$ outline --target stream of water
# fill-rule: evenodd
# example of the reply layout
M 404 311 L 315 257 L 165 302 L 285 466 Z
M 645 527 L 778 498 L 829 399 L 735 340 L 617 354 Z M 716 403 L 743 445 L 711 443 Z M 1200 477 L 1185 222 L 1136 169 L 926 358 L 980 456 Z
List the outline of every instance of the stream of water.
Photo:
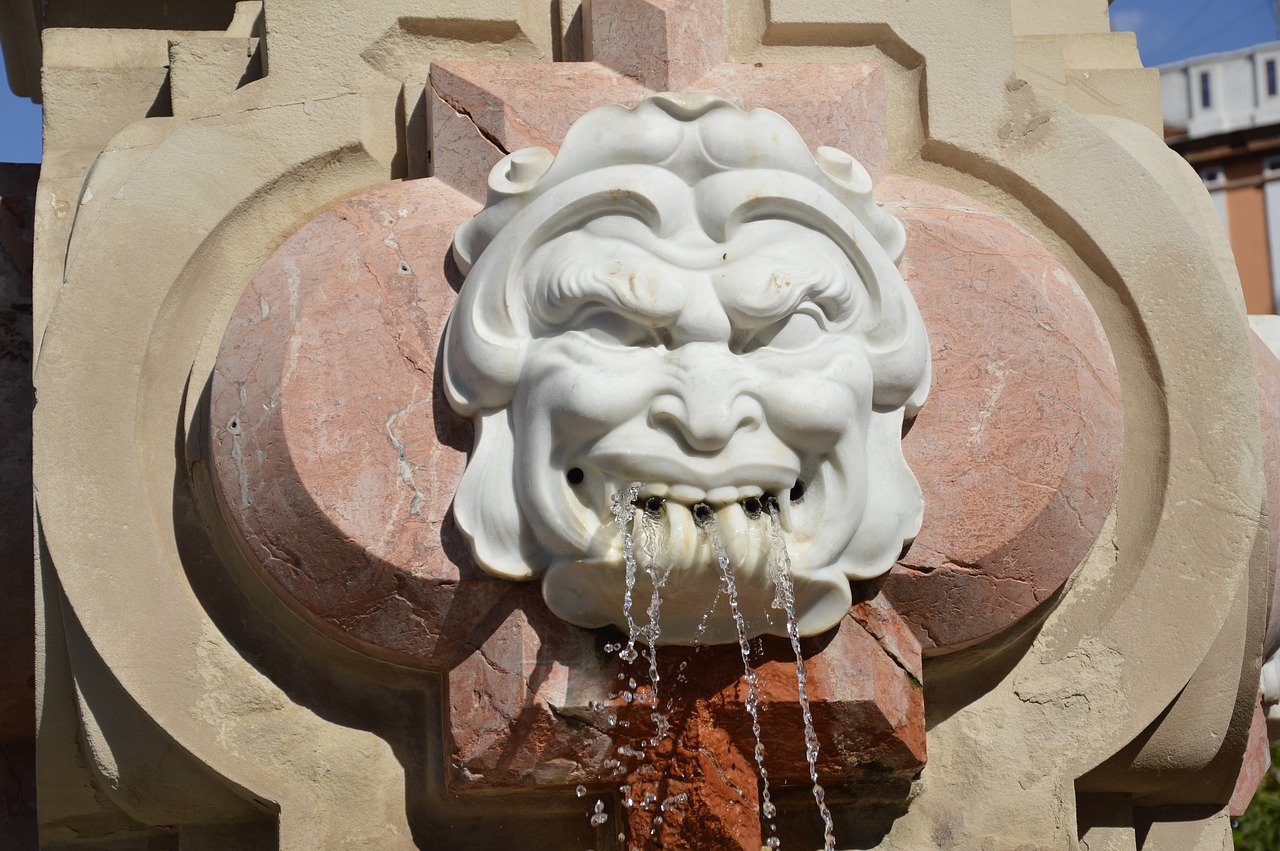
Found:
M 798 698 L 804 722 L 805 747 L 813 795 L 824 823 L 824 851 L 834 851 L 835 843 L 833 819 L 825 801 L 825 791 L 819 781 L 817 766 L 819 747 L 807 693 L 807 671 L 803 657 L 795 611 L 794 585 L 792 581 L 790 557 L 785 545 L 779 512 L 775 503 L 768 508 L 771 543 L 769 567 L 776 591 L 773 606 L 785 611 L 788 637 L 796 659 Z
M 639 628 L 632 613 L 638 568 L 634 530 L 641 483 L 635 481 L 614 495 L 611 511 L 623 543 L 625 578 L 623 612 L 628 634 L 626 644 L 606 645 L 606 651 L 616 651 L 628 669 L 618 675 L 628 686 L 618 694 L 627 704 L 644 699 L 631 667 L 641 655 L 636 642 L 643 644 L 648 664 L 647 702 L 652 708 L 653 735 L 638 749 L 618 742 L 615 732 L 614 752 L 623 759 L 606 761 L 619 775 L 627 771 L 626 759 L 647 760 L 647 751 L 658 748 L 670 730 L 670 699 L 665 713 L 660 706 L 657 648 L 661 635 L 660 621 L 662 593 L 672 570 L 665 524 L 660 512 L 645 510 L 640 515 L 640 546 L 646 558 L 646 573 L 652 588 L 647 610 L 647 623 Z M 824 851 L 835 851 L 834 823 L 819 779 L 817 765 L 819 746 L 807 693 L 807 675 L 796 617 L 794 585 L 777 502 L 766 502 L 770 544 L 767 569 L 776 589 L 772 607 L 785 613 L 787 634 L 796 659 L 798 696 L 804 724 L 804 743 L 813 795 L 824 825 Z M 760 706 L 757 673 L 751 662 L 748 626 L 740 608 L 736 578 L 713 514 L 698 522 L 714 550 L 720 573 L 719 589 L 693 636 L 696 646 L 722 596 L 727 598 L 736 629 L 747 689 L 746 706 L 754 739 L 754 758 L 760 780 L 760 810 L 769 829 L 765 844 L 770 849 L 780 848 L 774 804 L 767 773 L 759 712 Z M 637 802 L 626 784 L 618 789 L 623 806 L 649 809 L 657 800 L 651 792 Z M 654 820 L 654 833 L 666 814 L 688 800 L 684 793 L 663 801 Z M 603 800 L 597 800 L 588 820 L 598 828 L 608 821 Z M 683 679 L 685 663 L 681 663 L 677 684 Z M 618 833 L 619 845 L 625 844 L 625 833 Z M 616 722 L 616 715 L 608 715 L 611 728 Z M 637 772 L 643 776 L 645 766 L 641 763 Z M 585 795 L 585 787 L 579 787 L 578 797 Z

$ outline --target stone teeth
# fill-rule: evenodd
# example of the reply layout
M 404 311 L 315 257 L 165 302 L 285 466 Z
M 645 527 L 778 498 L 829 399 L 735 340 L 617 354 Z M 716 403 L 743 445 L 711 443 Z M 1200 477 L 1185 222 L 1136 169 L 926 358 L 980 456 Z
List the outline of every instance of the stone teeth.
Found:
M 739 501 L 742 497 L 740 494 L 740 489 L 732 486 L 722 486 L 707 491 L 705 497 L 705 501 L 713 505 L 725 505 Z
M 639 495 L 641 499 L 652 497 L 664 498 L 667 497 L 670 489 L 666 484 L 660 483 L 645 484 L 642 488 Z
M 639 493 L 639 499 L 643 500 L 653 497 L 675 501 L 688 506 L 704 501 L 714 507 L 738 503 L 752 497 L 763 498 L 767 492 L 761 487 L 756 485 L 734 486 L 721 486 L 706 490 L 687 484 L 645 483 Z
M 670 486 L 667 497 L 675 501 L 688 505 L 704 501 L 708 498 L 705 491 L 692 485 L 682 484 L 674 484 Z

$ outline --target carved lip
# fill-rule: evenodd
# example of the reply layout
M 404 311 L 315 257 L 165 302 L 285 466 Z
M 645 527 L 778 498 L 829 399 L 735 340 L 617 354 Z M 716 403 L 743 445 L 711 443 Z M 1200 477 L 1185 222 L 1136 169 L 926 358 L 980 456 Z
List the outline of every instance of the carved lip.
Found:
M 785 495 L 799 477 L 799 465 L 756 462 L 726 464 L 722 458 L 691 459 L 606 452 L 591 454 L 589 462 L 620 487 L 638 481 L 650 487 L 667 487 L 667 497 L 679 502 L 699 502 L 714 494 L 721 502 L 732 502 L 738 499 L 720 497 L 730 493 L 729 489 L 742 492 L 742 498 L 770 493 Z

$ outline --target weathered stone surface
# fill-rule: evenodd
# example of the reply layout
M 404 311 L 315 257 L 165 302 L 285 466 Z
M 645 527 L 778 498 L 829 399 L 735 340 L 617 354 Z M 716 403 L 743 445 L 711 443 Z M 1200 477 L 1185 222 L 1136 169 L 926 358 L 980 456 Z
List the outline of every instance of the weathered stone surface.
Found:
M 904 442 L 904 452 L 923 489 L 926 516 L 918 539 L 883 583 L 882 595 L 912 625 L 928 653 L 957 648 L 990 636 L 1020 619 L 1059 589 L 1094 543 L 1114 500 L 1119 478 L 1123 423 L 1118 376 L 1097 317 L 1067 269 L 1043 246 L 1008 219 L 955 192 L 916 181 L 893 178 L 877 193 L 907 226 L 907 251 L 901 267 L 924 316 L 933 352 L 933 387 L 928 401 Z
M 171 112 L 176 116 L 198 115 L 222 98 L 248 82 L 262 77 L 261 55 L 257 38 L 245 37 L 187 37 L 171 40 L 169 47 Z
M 429 90 L 433 140 L 433 175 L 474 199 L 484 200 L 487 171 L 505 154 L 532 145 L 555 151 L 571 123 L 589 109 L 613 103 L 632 106 L 651 93 L 664 90 L 712 92 L 736 102 L 746 109 L 767 108 L 782 114 L 812 146 L 829 145 L 854 155 L 877 181 L 887 174 L 888 162 L 885 81 L 881 66 L 868 63 L 814 64 L 739 64 L 725 61 L 717 5 L 700 0 L 692 4 L 653 0 L 613 0 L 590 7 L 597 47 L 593 62 L 543 64 L 508 62 L 438 62 L 431 65 Z
M 652 796 L 653 805 L 626 810 L 630 837 L 651 837 L 652 847 L 759 848 L 770 833 L 756 806 L 764 794 L 754 756 L 756 741 L 747 705 L 748 689 L 737 646 L 701 649 L 663 648 L 660 653 L 660 702 L 672 730 L 656 748 L 644 746 L 654 729 L 649 700 L 628 706 L 615 699 L 609 711 L 629 727 L 615 731 L 615 740 L 644 751 L 648 757 L 626 773 L 626 783 L 634 800 L 641 802 Z M 819 740 L 818 771 L 822 784 L 910 781 L 924 765 L 923 693 L 919 680 L 892 658 L 865 627 L 866 604 L 857 605 L 834 633 L 802 642 L 807 675 L 807 692 Z M 795 656 L 786 640 L 769 636 L 758 643 L 757 687 L 763 758 L 775 802 L 782 788 L 809 786 Z M 912 665 L 919 666 L 919 648 L 908 629 L 889 609 L 870 615 L 882 631 L 898 635 Z M 659 807 L 664 801 L 672 804 L 665 812 Z
M 1267 719 L 1260 701 L 1252 718 L 1248 745 L 1236 784 L 1227 808 L 1229 815 L 1233 818 L 1243 815 L 1271 764 L 1270 746 L 1267 727 Z
M 695 83 L 707 68 L 723 59 L 725 46 L 721 3 L 717 0 L 599 0 L 589 6 L 592 22 L 592 58 L 623 76 L 633 78 L 652 91 L 676 91 L 699 90 Z
M 1253 334 L 1253 343 L 1261 407 L 1263 464 L 1266 482 L 1268 510 L 1267 514 L 1270 574 L 1268 614 L 1263 656 L 1265 660 L 1280 649 L 1280 585 L 1277 581 L 1280 576 L 1280 360 L 1258 335 Z
M 300 610 L 344 635 L 385 652 L 443 664 L 462 652 L 456 645 L 487 603 L 509 591 L 499 583 L 481 582 L 492 593 L 454 596 L 459 587 L 468 587 L 470 561 L 444 553 L 465 551 L 446 514 L 471 441 L 469 424 L 453 415 L 435 384 L 435 356 L 458 278 L 447 252 L 453 228 L 476 209 L 469 200 L 431 180 L 389 186 L 335 207 L 304 228 L 271 259 L 247 291 L 225 340 L 214 379 L 211 415 L 220 491 L 228 518 L 247 540 L 254 559 Z

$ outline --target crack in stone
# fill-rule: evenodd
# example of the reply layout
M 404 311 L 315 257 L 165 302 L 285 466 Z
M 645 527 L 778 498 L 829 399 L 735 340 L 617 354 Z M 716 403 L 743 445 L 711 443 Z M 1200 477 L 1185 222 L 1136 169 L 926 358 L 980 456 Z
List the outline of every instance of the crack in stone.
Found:
M 469 110 L 461 104 L 443 92 L 432 81 L 431 89 L 443 102 L 461 116 L 466 118 L 483 138 L 484 138 L 498 150 L 502 156 L 507 156 L 510 152 L 500 140 L 477 122 Z
M 385 431 L 393 448 L 397 454 L 397 463 L 399 478 L 412 490 L 414 495 L 410 505 L 410 516 L 418 516 L 425 497 L 415 484 L 414 478 L 417 470 L 420 466 L 409 461 L 403 444 L 393 430 L 403 417 L 417 408 L 430 403 L 431 399 L 421 399 L 391 414 L 388 418 L 385 425 Z

